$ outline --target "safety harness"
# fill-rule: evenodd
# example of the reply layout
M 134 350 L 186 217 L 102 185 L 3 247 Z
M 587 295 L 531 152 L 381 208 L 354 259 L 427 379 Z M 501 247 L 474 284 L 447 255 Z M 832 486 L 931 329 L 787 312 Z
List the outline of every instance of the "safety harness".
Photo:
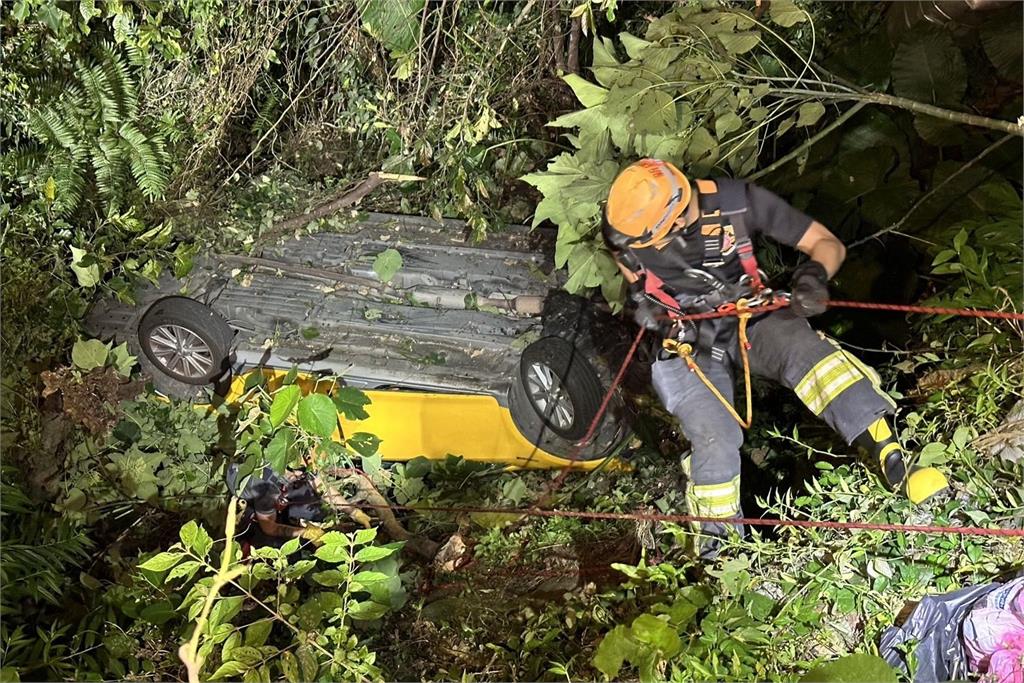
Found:
M 752 240 L 745 220 L 747 211 L 746 186 L 742 181 L 723 179 L 717 181 L 697 180 L 701 214 L 698 220 L 698 233 L 703 242 L 703 255 L 699 268 L 679 260 L 685 277 L 698 279 L 704 286 L 705 292 L 693 295 L 676 293 L 659 277 L 644 266 L 627 244 L 619 256 L 620 262 L 637 276 L 642 284 L 644 296 L 664 309 L 669 319 L 675 321 L 674 333 L 662 341 L 662 353 L 680 356 L 717 398 L 740 425 L 746 428 L 751 425 L 752 413 L 748 352 L 750 347 L 746 332 L 748 322 L 757 312 L 758 306 L 774 301 L 771 291 L 766 288 L 755 258 Z M 729 308 L 737 309 L 740 354 L 743 363 L 746 394 L 746 419 L 741 418 L 733 406 L 709 380 L 694 360 L 695 349 L 708 352 L 713 360 L 723 362 L 733 333 L 724 317 L 704 321 L 698 326 L 684 319 L 688 312 L 722 311 Z M 735 241 L 735 252 L 743 273 L 736 282 L 722 271 L 729 246 L 725 242 L 731 236 Z M 684 237 L 680 234 L 675 237 L 682 251 Z

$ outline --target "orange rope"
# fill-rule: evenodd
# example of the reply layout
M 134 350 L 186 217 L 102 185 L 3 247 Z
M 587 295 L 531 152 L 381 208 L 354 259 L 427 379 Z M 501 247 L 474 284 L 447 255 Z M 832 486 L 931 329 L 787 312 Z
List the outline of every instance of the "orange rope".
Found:
M 688 344 L 680 344 L 675 346 L 674 350 L 681 355 L 686 362 L 686 367 L 700 379 L 722 404 L 736 422 L 744 429 L 750 429 L 754 419 L 754 398 L 751 392 L 751 362 L 748 352 L 751 347 L 751 343 L 746 336 L 746 323 L 751 317 L 751 312 L 749 308 L 741 307 L 738 303 L 736 308 L 741 308 L 737 314 L 739 318 L 739 356 L 743 361 L 743 388 L 746 394 L 746 420 L 741 418 L 732 404 L 702 371 L 693 358 L 692 347 Z

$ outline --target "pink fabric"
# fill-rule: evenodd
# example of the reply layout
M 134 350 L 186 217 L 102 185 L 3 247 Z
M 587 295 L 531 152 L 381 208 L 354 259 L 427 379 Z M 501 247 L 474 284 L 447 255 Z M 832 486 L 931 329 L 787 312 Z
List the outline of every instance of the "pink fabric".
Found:
M 963 638 L 971 669 L 983 673 L 987 671 L 990 657 L 1001 648 L 1001 642 L 1006 637 L 1019 632 L 1024 636 L 1024 623 L 1009 611 L 985 607 L 974 607 L 963 624 Z
M 987 679 L 993 683 L 1024 683 L 1024 632 L 1005 637 L 1001 642 L 1001 647 L 992 654 L 989 663 Z

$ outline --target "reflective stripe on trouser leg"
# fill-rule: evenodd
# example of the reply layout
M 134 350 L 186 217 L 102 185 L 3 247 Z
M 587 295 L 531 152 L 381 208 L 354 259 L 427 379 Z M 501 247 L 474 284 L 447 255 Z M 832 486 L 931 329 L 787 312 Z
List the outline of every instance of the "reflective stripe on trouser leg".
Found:
M 752 347 L 750 354 L 752 373 L 771 378 L 792 389 L 809 410 L 827 423 L 850 444 L 880 417 L 893 412 L 895 403 L 881 390 L 877 373 L 830 340 L 811 329 L 807 321 L 785 309 L 772 313 L 757 321 L 750 329 L 749 336 Z
M 740 516 L 739 482 L 740 468 L 739 450 L 743 440 L 742 429 L 694 373 L 690 372 L 681 358 L 657 361 L 652 368 L 652 383 L 663 404 L 678 420 L 683 433 L 691 445 L 691 454 L 682 465 L 688 480 L 687 495 L 688 511 L 693 515 L 723 517 Z M 733 380 L 731 367 L 704 356 L 697 359 L 703 371 L 729 401 L 733 399 Z M 742 525 L 723 523 L 707 523 L 696 527 L 704 533 L 724 537 L 732 527 L 742 534 Z

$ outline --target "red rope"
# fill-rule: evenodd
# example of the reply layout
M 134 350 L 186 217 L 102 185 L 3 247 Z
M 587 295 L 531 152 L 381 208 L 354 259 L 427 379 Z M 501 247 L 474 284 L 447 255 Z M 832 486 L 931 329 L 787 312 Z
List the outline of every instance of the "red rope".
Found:
M 641 328 L 635 337 L 620 367 L 602 401 L 583 438 L 574 444 L 570 451 L 568 458 L 570 462 L 565 465 L 559 475 L 537 501 L 536 506 L 544 507 L 550 504 L 550 497 L 560 489 L 569 471 L 577 461 L 580 453 L 585 446 L 592 439 L 617 387 L 620 384 L 646 330 Z
M 364 505 L 369 508 L 380 508 L 389 507 L 393 510 L 405 510 L 418 512 L 475 513 L 497 513 L 519 516 L 558 517 L 601 520 L 670 522 L 675 523 L 719 523 L 742 524 L 753 526 L 772 526 L 833 529 L 850 531 L 865 530 L 936 535 L 945 534 L 964 536 L 990 536 L 1024 538 L 1024 529 L 992 528 L 969 526 L 950 526 L 895 524 L 863 522 L 844 522 L 817 520 L 791 520 L 767 518 L 726 518 L 691 515 L 634 512 L 624 513 L 565 510 L 547 510 L 536 508 L 521 509 L 511 508 L 420 506 L 395 505 L 391 506 Z
M 1015 313 L 996 311 L 979 310 L 966 308 L 933 307 L 927 306 L 890 304 L 836 300 L 827 301 L 829 307 L 834 307 L 892 311 L 920 314 L 945 315 L 968 317 L 1002 319 L 1024 321 L 1024 313 Z
M 940 307 L 862 302 L 842 300 L 828 300 L 827 305 L 833 308 L 850 308 L 934 315 L 947 315 L 964 317 L 985 318 L 1024 321 L 1024 313 L 1019 313 L 961 308 Z M 709 312 L 689 314 L 680 316 L 664 316 L 665 318 L 680 321 L 692 321 L 721 318 L 738 315 L 739 311 L 733 308 Z M 762 313 L 780 309 L 789 305 L 788 300 L 776 300 L 771 303 L 750 308 L 754 313 Z

